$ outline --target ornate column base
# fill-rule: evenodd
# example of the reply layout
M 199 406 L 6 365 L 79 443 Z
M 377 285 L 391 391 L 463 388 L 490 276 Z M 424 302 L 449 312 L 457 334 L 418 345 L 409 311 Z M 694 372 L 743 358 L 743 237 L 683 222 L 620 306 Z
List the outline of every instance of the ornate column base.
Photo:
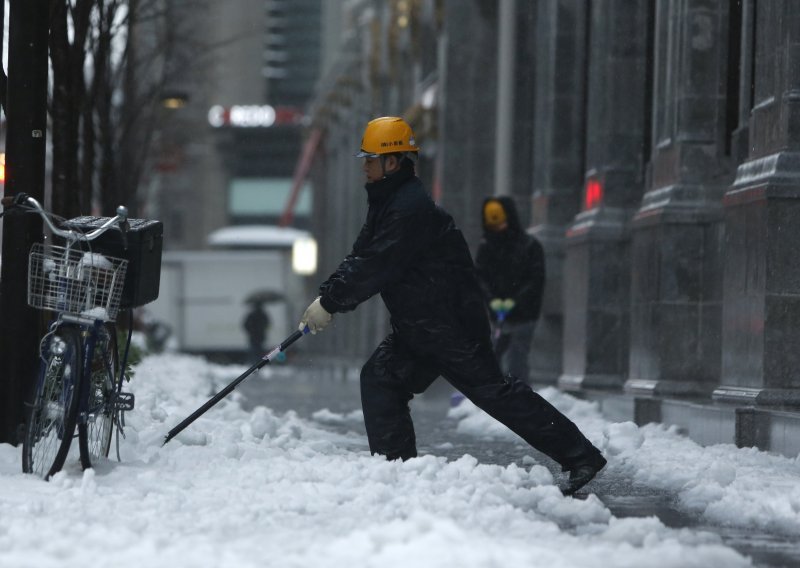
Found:
M 713 391 L 712 397 L 715 401 L 735 404 L 739 406 L 754 406 L 775 408 L 800 409 L 800 389 L 754 388 L 722 385 Z
M 620 389 L 627 375 L 630 309 L 629 302 L 629 234 L 626 225 L 630 215 L 627 209 L 604 206 L 580 213 L 567 232 L 564 268 L 564 369 L 558 380 L 559 387 L 570 390 L 595 388 L 604 389 Z
M 558 379 L 558 387 L 566 391 L 578 391 L 586 389 L 591 390 L 613 390 L 618 391 L 623 388 L 624 378 L 618 374 L 596 374 L 574 375 L 562 374 Z

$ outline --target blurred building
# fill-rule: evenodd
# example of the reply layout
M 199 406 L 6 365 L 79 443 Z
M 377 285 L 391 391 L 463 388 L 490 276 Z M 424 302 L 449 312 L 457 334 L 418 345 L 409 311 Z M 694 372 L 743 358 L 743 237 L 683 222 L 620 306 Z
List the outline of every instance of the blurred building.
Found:
M 295 166 L 302 151 L 302 121 L 320 71 L 321 49 L 321 0 L 236 0 L 231 2 L 191 1 L 169 5 L 175 27 L 170 33 L 180 35 L 179 46 L 192 45 L 192 54 L 172 58 L 179 63 L 168 71 L 165 89 L 171 103 L 163 109 L 162 126 L 158 131 L 153 174 L 147 181 L 146 215 L 165 220 L 165 246 L 171 249 L 203 249 L 211 231 L 230 225 L 278 223 L 290 197 Z M 304 186 L 295 199 L 293 225 L 307 228 L 311 209 L 311 190 Z
M 363 219 L 365 203 L 358 161 L 353 159 L 365 123 L 375 115 L 403 115 L 415 126 L 423 152 L 419 172 L 435 198 L 452 213 L 474 247 L 480 237 L 479 203 L 488 194 L 511 194 L 519 201 L 530 230 L 542 240 L 548 257 L 546 306 L 536 333 L 531 380 L 597 396 L 611 413 L 679 424 L 700 441 L 729 441 L 797 455 L 800 400 L 799 322 L 800 274 L 790 256 L 800 239 L 795 210 L 800 202 L 800 50 L 800 16 L 790 0 L 586 1 L 343 0 L 336 23 L 339 41 L 314 98 L 310 131 L 322 137 L 312 165 L 314 192 L 313 231 L 326 237 L 320 246 L 323 277 L 347 252 Z M 350 315 L 337 318 L 333 333 L 319 335 L 316 343 L 333 355 L 365 358 L 388 329 L 384 311 L 374 299 Z

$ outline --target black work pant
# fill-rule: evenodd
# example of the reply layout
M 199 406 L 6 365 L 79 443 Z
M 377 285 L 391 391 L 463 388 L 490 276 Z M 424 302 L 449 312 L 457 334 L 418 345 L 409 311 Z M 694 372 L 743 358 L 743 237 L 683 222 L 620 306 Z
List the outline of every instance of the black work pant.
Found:
M 511 376 L 503 377 L 489 341 L 450 338 L 445 344 L 414 344 L 404 340 L 396 332 L 389 335 L 379 346 L 364 366 L 361 373 L 361 398 L 369 444 L 371 452 L 384 455 L 391 459 L 416 457 L 416 440 L 408 404 L 415 394 L 423 393 L 437 377 L 442 376 L 476 405 L 524 439 L 528 444 L 555 460 L 565 471 L 594 460 L 599 452 L 570 420 L 523 382 Z

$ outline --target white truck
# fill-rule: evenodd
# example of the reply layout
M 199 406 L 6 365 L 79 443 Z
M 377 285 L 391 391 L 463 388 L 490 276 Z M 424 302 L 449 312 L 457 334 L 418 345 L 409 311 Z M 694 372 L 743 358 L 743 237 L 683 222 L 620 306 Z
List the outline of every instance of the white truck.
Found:
M 167 251 L 163 252 L 159 295 L 158 299 L 145 306 L 142 316 L 145 321 L 165 324 L 171 332 L 170 346 L 181 351 L 214 355 L 228 355 L 239 358 L 248 350 L 248 338 L 242 324 L 251 305 L 247 300 L 258 297 L 265 300 L 263 304 L 271 320 L 265 347 L 270 347 L 287 337 L 294 329 L 309 299 L 305 291 L 305 277 L 293 270 L 292 247 L 296 240 L 309 238 L 307 233 L 291 229 L 285 229 L 268 238 L 226 241 L 217 234 L 209 236 L 209 245 L 227 250 L 187 251 Z

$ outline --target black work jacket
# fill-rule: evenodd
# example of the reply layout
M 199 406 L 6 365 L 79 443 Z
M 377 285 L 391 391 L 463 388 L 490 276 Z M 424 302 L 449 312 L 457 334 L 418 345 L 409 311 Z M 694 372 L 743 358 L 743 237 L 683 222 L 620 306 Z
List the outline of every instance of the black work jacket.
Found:
M 350 252 L 335 271 L 320 287 L 321 304 L 329 313 L 346 312 L 354 309 L 363 302 L 379 292 L 391 316 L 393 330 L 408 339 L 417 339 L 435 343 L 457 337 L 489 337 L 489 329 L 482 296 L 466 241 L 450 215 L 434 203 L 415 174 L 412 166 L 405 163 L 401 170 L 381 180 L 366 185 L 369 206 L 366 220 Z
M 545 283 L 545 257 L 543 247 L 536 238 L 528 234 L 522 229 L 516 207 L 509 197 L 493 197 L 492 199 L 499 201 L 505 210 L 508 223 L 508 229 L 500 233 L 493 232 L 484 226 L 484 235 L 477 252 L 475 262 L 487 305 L 494 298 L 512 298 L 516 305 L 506 317 L 506 322 L 525 322 L 537 320 L 540 315 Z M 492 317 L 497 318 L 493 312 Z

